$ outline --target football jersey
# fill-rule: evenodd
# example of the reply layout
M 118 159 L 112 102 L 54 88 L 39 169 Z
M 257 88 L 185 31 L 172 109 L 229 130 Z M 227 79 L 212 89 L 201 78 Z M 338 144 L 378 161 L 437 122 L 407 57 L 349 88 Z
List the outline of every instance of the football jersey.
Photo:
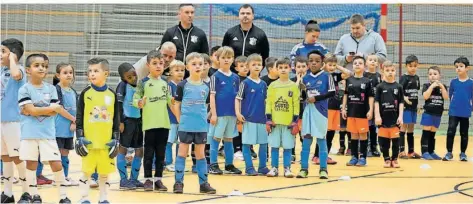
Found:
M 368 113 L 369 109 L 369 97 L 373 97 L 373 91 L 370 80 L 366 77 L 356 78 L 358 77 L 350 76 L 346 81 L 346 85 L 345 94 L 347 94 L 347 116 L 349 117 L 362 118 L 366 118 L 366 114 Z
M 133 97 L 134 101 L 133 103 L 135 107 L 137 107 L 139 100 L 143 98 L 143 96 L 147 96 L 146 102 L 142 110 L 143 131 L 156 128 L 163 128 L 170 129 L 170 121 L 168 111 L 168 104 L 171 104 L 171 92 L 167 82 L 160 77 L 155 78 L 146 77 L 139 82 L 135 93 Z
M 265 81 L 265 83 L 267 84 L 268 88 L 272 83 L 278 79 L 279 78 L 273 79 L 269 78 L 269 75 L 266 75 L 260 78 L 264 81 Z
M 177 85 L 174 81 L 170 80 L 168 84 L 170 88 L 171 94 L 171 96 L 175 98 L 177 93 Z M 173 124 L 178 124 L 177 120 L 175 116 L 172 112 L 170 107 L 168 107 L 168 112 L 170 120 L 170 123 Z
M 403 103 L 404 99 L 402 86 L 396 82 L 390 83 L 383 81 L 376 88 L 375 100 L 379 105 L 379 110 L 382 121 L 382 127 L 388 128 L 397 126 L 397 120 L 399 116 L 399 107 L 401 103 Z
M 319 71 L 318 73 L 314 74 L 310 72 L 303 77 L 303 84 L 305 85 L 307 97 L 308 98 L 326 94 L 329 92 L 335 91 L 335 84 L 333 78 L 331 74 L 324 71 Z M 327 117 L 328 113 L 328 103 L 329 99 L 324 99 L 326 100 L 316 101 L 314 105 L 316 108 L 322 115 Z
M 425 101 L 424 108 L 424 112 L 430 114 L 430 115 L 441 116 L 444 110 L 444 100 L 442 96 L 441 89 L 440 87 L 437 87 L 432 90 L 430 97 L 426 100 Z M 422 93 L 426 92 L 431 85 L 431 82 L 423 84 Z M 447 89 L 447 85 L 444 85 L 446 89 Z
M 473 99 L 473 79 L 469 78 L 463 82 L 456 78 L 451 81 L 449 89 L 450 104 L 449 109 L 449 115 L 452 116 L 463 117 L 470 118 L 472 113 Z
M 290 80 L 284 83 L 279 80 L 277 80 L 269 86 L 267 94 L 266 107 L 266 114 L 272 114 L 272 120 L 275 124 L 286 125 L 290 125 L 292 122 L 294 117 L 298 117 L 299 113 L 299 99 L 300 95 L 298 85 Z
M 236 98 L 241 100 L 241 114 L 246 118 L 244 119 L 248 122 L 264 124 L 266 123 L 265 108 L 265 101 L 267 94 L 267 86 L 265 82 L 259 79 L 257 81 L 250 78 L 246 78 L 240 85 L 238 94 Z
M 406 103 L 405 104 L 405 110 L 416 111 L 417 111 L 418 101 L 418 92 L 420 89 L 420 81 L 418 76 L 417 75 L 411 76 L 413 75 L 403 74 L 400 79 L 399 83 L 403 86 L 404 92 L 404 96 L 408 96 L 409 101 L 413 103 L 410 105 Z
M 179 131 L 190 132 L 207 132 L 208 128 L 207 117 L 207 105 L 209 102 L 209 93 L 210 87 L 205 83 L 193 83 L 186 79 L 181 82 L 177 85 L 177 88 L 175 100 L 181 103 L 181 111 L 180 122 L 178 128 Z
M 337 73 L 333 72 L 335 73 L 331 73 L 331 75 L 333 79 L 335 87 L 336 95 L 330 98 L 329 97 L 328 105 L 328 109 L 333 110 L 340 110 L 340 108 L 343 96 L 343 92 L 340 96 L 339 91 L 339 83 L 343 80 L 341 75 L 342 75 L 341 73 Z
M 55 119 L 56 115 L 52 116 L 42 115 L 44 116 L 37 116 L 21 115 L 21 121 L 20 119 L 21 127 L 21 140 L 30 139 L 55 139 Z M 48 107 L 52 103 L 59 103 L 56 88 L 52 85 L 43 81 L 40 87 L 36 87 L 29 83 L 24 84 L 19 90 L 18 97 L 18 106 L 21 107 L 28 104 L 33 104 L 34 107 Z
M 124 121 L 125 118 L 140 118 L 141 116 L 140 110 L 137 107 L 133 106 L 133 96 L 136 91 L 136 87 L 134 87 L 127 83 L 123 81 L 121 81 L 117 87 L 117 91 L 116 93 L 118 102 L 122 104 L 122 111 L 120 117 L 121 121 Z
M 24 69 L 21 65 L 20 70 L 22 74 L 22 79 L 17 81 L 11 77 L 10 69 L 7 66 L 1 67 L 1 93 L 0 97 L 1 105 L 1 122 L 20 122 L 20 109 L 18 105 L 18 96 L 19 90 L 26 82 L 26 77 Z
M 77 130 L 83 130 L 84 137 L 92 143 L 86 147 L 90 149 L 106 149 L 110 148 L 106 145 L 112 138 L 112 133 L 119 133 L 119 125 L 120 121 L 118 109 L 119 109 L 118 100 L 114 91 L 107 87 L 106 85 L 102 87 L 97 87 L 93 85 L 90 85 L 83 90 L 80 95 L 77 108 L 76 127 Z
M 224 73 L 219 69 L 211 78 L 210 88 L 210 92 L 215 95 L 215 102 L 217 115 L 218 117 L 227 116 L 235 116 L 235 99 L 238 92 L 239 84 L 239 76 L 231 72 L 229 73 Z
M 62 98 L 61 104 L 65 110 L 73 116 L 75 117 L 77 112 L 77 96 L 75 91 L 70 88 L 65 89 L 61 87 L 58 88 L 61 88 Z M 71 121 L 59 114 L 57 114 L 56 117 L 55 122 L 56 132 L 55 136 L 57 137 L 64 138 L 71 138 L 74 136 L 74 132 L 70 130 Z

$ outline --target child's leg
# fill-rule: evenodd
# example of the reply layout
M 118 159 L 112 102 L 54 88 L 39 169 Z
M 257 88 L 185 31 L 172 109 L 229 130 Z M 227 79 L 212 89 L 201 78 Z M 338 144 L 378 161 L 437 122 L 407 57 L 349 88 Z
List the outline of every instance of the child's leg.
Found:
M 421 139 L 421 152 L 422 154 L 427 153 L 429 153 L 430 146 L 431 140 L 431 131 L 432 126 L 424 126 L 423 129 Z
M 344 130 L 340 130 L 339 133 L 339 139 L 340 149 L 346 150 L 344 149 L 346 149 L 345 142 L 345 137 L 347 134 L 348 133 Z
M 64 176 L 67 178 L 68 177 L 69 169 L 69 157 L 68 159 L 69 150 L 67 149 L 60 149 L 61 157 L 61 164 L 64 172 Z
M 348 142 L 347 146 L 349 150 L 351 148 L 352 134 L 352 133 L 347 131 L 346 133 L 348 141 L 347 144 Z
M 220 139 L 213 137 L 210 142 L 210 164 L 215 164 L 217 163 L 218 149 L 220 141 Z
M 413 134 L 414 136 L 413 130 L 414 132 L 414 125 L 416 124 L 408 124 L 407 129 L 407 135 L 408 151 L 409 155 L 410 153 L 414 153 L 414 138 Z
M 66 186 L 64 185 L 65 179 L 65 174 L 64 174 L 61 161 L 49 161 L 50 166 L 53 172 L 55 177 L 55 181 L 58 186 L 59 194 L 60 199 L 64 199 L 67 197 L 66 192 Z
M 301 169 L 309 170 L 308 169 L 309 166 L 308 163 L 310 151 L 310 147 L 313 141 L 313 138 L 309 136 L 310 137 L 304 137 L 303 141 L 302 145 L 303 144 L 301 152 Z
M 377 149 L 378 142 L 377 139 L 378 141 L 377 129 L 375 125 L 371 125 L 370 127 L 369 125 L 369 136 L 370 146 L 370 150 L 371 152 L 375 152 Z
M 157 180 L 161 180 L 163 176 L 164 165 L 165 155 L 165 150 L 168 138 L 168 135 L 169 129 L 161 128 L 159 128 L 158 131 L 156 143 L 154 144 L 156 148 L 155 154 L 156 158 L 155 165 L 155 178 L 157 178 Z
M 258 170 L 265 168 L 266 168 L 267 165 L 266 164 L 267 160 L 268 144 L 260 144 L 259 147 L 258 157 L 259 159 L 259 165 Z
M 273 147 L 271 149 L 271 166 L 274 168 L 278 168 L 279 164 L 279 148 Z
M 240 132 L 239 131 L 238 136 L 234 137 L 232 141 L 233 142 L 233 146 L 234 152 L 242 151 L 242 133 Z
M 360 135 L 359 133 L 360 141 L 360 158 L 365 158 L 366 160 L 367 154 L 368 141 L 368 137 L 367 133 L 361 133 Z
M 144 151 L 144 166 L 143 164 L 144 170 L 144 178 L 149 179 L 153 178 L 152 177 L 152 171 L 153 161 L 155 154 L 155 144 L 158 136 L 156 133 L 156 129 L 152 129 L 150 130 L 146 130 L 145 134 Z
M 171 165 L 173 162 L 173 158 L 172 147 L 173 143 L 169 142 L 167 142 L 165 156 L 166 160 L 165 158 L 165 164 L 167 165 Z
M 11 197 L 13 194 L 13 174 L 14 176 L 13 167 L 13 163 L 9 157 L 7 156 L 9 155 L 3 155 L 2 158 L 4 168 L 3 170 L 2 181 L 4 186 L 3 187 L 4 194 L 9 197 Z
M 250 144 L 243 144 L 243 155 L 245 163 L 246 170 L 251 169 L 249 168 L 254 168 L 251 155 Z
M 400 143 L 399 142 L 399 138 L 396 137 L 391 139 L 392 143 L 392 155 L 391 160 L 397 160 L 399 153 L 400 152 L 399 147 Z
M 108 190 L 110 186 L 110 183 L 108 181 L 108 175 L 100 175 L 99 180 L 99 191 L 100 193 L 99 202 L 106 201 L 107 199 L 108 194 Z
M 207 163 L 209 166 L 210 162 L 210 144 L 206 144 L 205 146 L 205 150 Z
M 433 154 L 435 150 L 435 136 L 437 129 L 435 127 L 431 127 L 431 131 L 429 133 L 428 149 L 428 153 Z
M 449 116 L 449 120 L 447 134 L 447 140 L 446 145 L 447 151 L 448 153 L 452 153 L 454 141 L 454 139 L 456 132 L 457 127 L 459 123 L 459 121 L 458 117 L 453 116 Z
M 467 149 L 468 145 L 468 138 L 469 122 L 469 118 L 461 118 L 460 121 L 460 127 L 461 145 L 461 153 L 465 153 Z
M 317 143 L 316 141 L 314 152 L 313 157 L 319 157 L 319 148 Z
M 383 135 L 379 135 L 379 138 L 378 138 L 381 149 L 383 155 L 384 161 L 390 161 L 391 159 L 389 151 L 390 149 L 391 140 Z
M 89 182 L 89 178 L 91 175 L 84 172 L 82 177 L 79 181 L 79 186 L 81 195 L 81 199 L 80 202 L 86 201 L 90 201 L 89 198 L 89 193 L 90 189 Z
M 290 168 L 291 166 L 291 149 L 283 149 L 283 162 L 284 168 Z
M 335 135 L 335 131 L 334 130 L 330 130 L 328 131 L 327 132 L 326 142 L 327 148 L 327 152 L 330 152 L 332 144 L 333 139 Z M 320 151 L 319 149 L 319 153 L 320 155 Z M 318 142 L 317 143 L 318 145 Z M 320 150 L 320 147 L 319 148 Z
M 185 164 L 186 158 L 188 154 L 189 148 L 189 144 L 185 144 L 181 142 L 179 145 L 180 146 L 179 150 L 178 155 L 176 158 L 175 167 L 175 182 L 178 182 L 183 183 L 185 167 Z
M 143 148 L 136 148 L 135 150 L 135 154 L 132 163 L 131 168 L 130 179 L 134 180 L 138 180 L 138 178 L 140 170 L 142 164 L 143 152 Z
M 193 166 L 196 166 L 196 162 L 195 149 L 195 144 L 191 144 L 190 147 L 191 145 L 191 157 Z
M 328 146 L 327 141 L 326 139 L 321 139 L 317 138 L 317 143 L 319 146 L 319 153 L 320 165 L 320 169 L 327 169 L 328 149 L 329 150 Z M 332 138 L 333 140 L 333 137 Z
M 207 183 L 208 181 L 207 167 L 205 157 L 205 144 L 195 144 L 196 163 L 196 167 L 199 180 L 199 184 L 202 185 L 203 183 Z
M 36 175 L 38 178 L 41 174 L 42 176 L 42 173 L 44 166 L 40 160 L 41 159 L 39 155 L 38 160 L 38 165 L 36 171 Z
M 358 143 L 359 145 L 360 135 L 356 133 L 351 133 L 351 150 L 352 156 L 358 159 L 359 158 Z
M 404 152 L 405 150 L 405 136 L 407 129 L 408 124 L 403 124 L 401 127 L 399 140 L 400 142 L 400 147 L 399 145 L 400 151 L 400 152 Z
M 31 196 L 38 195 L 37 185 L 37 181 L 36 170 L 38 165 L 38 161 L 27 161 L 26 164 L 26 179 L 29 187 L 28 192 L 29 192 Z
M 234 155 L 233 142 L 233 138 L 224 138 L 224 143 L 225 161 L 225 165 L 232 165 L 233 163 Z
M 127 180 L 127 170 L 126 161 L 125 157 L 127 153 L 127 148 L 120 145 L 118 150 L 117 161 L 117 167 L 120 177 L 121 180 Z

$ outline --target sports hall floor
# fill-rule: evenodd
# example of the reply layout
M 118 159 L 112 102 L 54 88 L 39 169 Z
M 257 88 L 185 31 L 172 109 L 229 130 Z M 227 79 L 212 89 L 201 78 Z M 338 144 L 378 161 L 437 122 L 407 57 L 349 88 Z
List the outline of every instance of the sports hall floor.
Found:
M 334 147 L 330 156 L 338 161 L 337 165 L 329 166 L 329 180 L 322 180 L 318 178 L 318 166 L 310 164 L 309 179 L 289 179 L 281 176 L 277 178 L 238 176 L 225 175 L 221 176 L 209 175 L 209 180 L 212 186 L 217 189 L 217 195 L 204 195 L 199 193 L 197 176 L 189 172 L 185 175 L 185 182 L 184 194 L 180 195 L 171 193 L 174 182 L 174 173 L 165 172 L 164 184 L 169 188 L 169 192 L 165 193 L 132 191 L 122 191 L 118 189 L 119 176 L 117 172 L 111 176 L 111 186 L 108 199 L 112 203 L 250 203 L 306 203 L 327 202 L 343 203 L 347 202 L 368 203 L 402 203 L 406 202 L 429 203 L 473 203 L 473 141 L 471 136 L 467 154 L 469 158 L 468 162 L 458 162 L 458 157 L 460 142 L 459 137 L 455 137 L 454 148 L 455 161 L 448 162 L 438 161 L 410 160 L 400 160 L 401 168 L 397 169 L 390 168 L 386 169 L 382 167 L 383 162 L 381 158 L 368 158 L 368 167 L 346 167 L 349 156 L 337 156 L 332 154 L 339 148 L 338 140 L 334 139 Z M 45 203 L 54 203 L 58 201 L 57 189 L 51 185 L 40 188 L 40 192 Z M 80 159 L 75 153 L 71 152 L 71 159 L 70 176 L 77 181 L 80 176 Z M 68 187 L 68 196 L 76 204 L 80 198 L 79 187 Z M 445 154 L 445 137 L 437 136 L 437 153 L 442 156 Z M 98 190 L 91 190 L 91 201 L 95 204 L 98 200 Z M 19 184 L 14 186 L 15 197 L 19 199 L 21 188 Z M 44 174 L 49 178 L 53 178 L 49 167 L 45 165 Z M 416 151 L 420 153 L 420 136 L 416 134 Z M 294 174 L 298 173 L 300 166 L 298 162 L 292 165 L 292 170 Z M 244 161 L 236 161 L 236 166 L 242 170 L 244 169 Z M 243 196 L 230 196 L 229 194 L 235 190 L 241 192 Z M 340 180 L 340 176 L 349 176 L 351 180 Z M 424 164 L 428 164 L 431 168 L 427 169 L 419 168 Z M 190 169 L 191 161 L 188 157 L 186 168 Z M 223 162 L 221 156 L 218 161 Z M 300 149 L 300 143 L 296 146 Z

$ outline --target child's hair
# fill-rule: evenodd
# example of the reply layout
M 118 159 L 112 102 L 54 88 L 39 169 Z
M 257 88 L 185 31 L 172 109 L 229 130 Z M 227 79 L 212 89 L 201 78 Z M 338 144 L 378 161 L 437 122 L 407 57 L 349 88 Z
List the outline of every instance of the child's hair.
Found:
M 265 64 L 268 70 L 273 68 L 277 60 L 277 58 L 273 57 L 268 57 L 267 59 L 266 57 Z
M 17 39 L 13 38 L 8 38 L 10 39 L 3 40 L 1 43 L 1 45 L 6 47 L 12 52 L 16 54 L 18 60 L 23 56 L 24 52 L 24 47 L 22 42 Z
M 394 67 L 394 64 L 391 62 L 393 61 L 387 60 L 383 63 L 383 67 L 382 65 L 383 69 L 382 67 L 383 71 L 386 67 Z
M 232 48 L 228 46 L 222 46 L 224 47 L 220 47 L 217 51 L 216 54 L 218 58 L 223 57 L 229 56 L 234 57 L 234 52 Z
M 150 63 L 152 59 L 161 59 L 163 58 L 161 52 L 154 50 L 150 51 L 147 55 L 147 63 Z
M 377 62 L 379 62 L 379 58 L 378 57 L 375 53 L 372 53 L 368 55 L 367 58 L 372 57 L 370 56 L 374 56 Z
M 454 63 L 454 64 L 459 63 L 461 63 L 465 65 L 465 67 L 466 67 L 470 66 L 469 61 L 466 57 L 462 56 L 461 56 L 455 60 Z
M 262 62 L 262 58 L 261 55 L 260 55 L 256 53 L 249 55 L 246 60 L 246 63 L 252 62 L 253 61 Z
M 332 54 L 328 54 L 328 56 L 327 54 L 324 60 L 325 63 L 336 63 L 338 62 L 336 56 Z
M 311 51 L 307 54 L 307 58 L 309 58 L 311 54 L 316 54 L 320 56 L 321 56 L 322 61 L 324 61 L 325 56 L 321 51 L 317 50 L 313 50 Z
M 185 65 L 182 61 L 178 60 L 173 60 L 170 64 L 170 71 L 175 69 L 179 67 L 181 67 L 185 69 Z M 186 60 L 187 62 L 188 57 Z
M 414 62 L 418 62 L 418 58 L 414 55 L 410 55 L 406 57 L 406 62 L 405 60 L 406 65 L 411 63 Z
M 202 56 L 204 60 L 204 64 L 205 62 L 211 65 L 212 63 L 209 55 L 205 54 L 206 53 L 201 53 L 201 57 Z
M 73 71 L 73 82 L 75 79 L 75 71 L 74 66 L 71 65 L 73 64 L 62 62 L 60 62 L 56 67 L 56 73 L 59 74 L 60 74 L 60 73 L 62 69 L 63 68 L 68 66 L 72 66 L 71 67 Z M 53 84 L 54 86 L 58 84 L 60 82 L 59 78 L 55 77 L 57 76 L 55 74 L 53 77 Z
M 129 71 L 129 70 L 134 69 L 133 65 L 132 65 L 129 63 L 126 62 L 121 64 L 118 67 L 118 72 L 121 79 L 121 80 L 125 82 L 124 74 Z
M 27 68 L 31 66 L 32 62 L 32 58 L 33 59 L 37 57 L 42 58 L 44 59 L 42 55 L 43 54 L 35 53 L 33 54 L 31 54 L 26 58 L 25 67 L 27 67 Z
M 203 60 L 204 60 L 203 56 L 201 54 L 196 52 L 194 52 L 190 53 L 190 54 L 186 56 L 186 64 L 189 64 L 191 60 L 196 59 L 194 58 L 199 58 Z
M 358 59 L 362 59 L 364 65 L 365 63 L 366 65 L 366 59 L 360 56 L 356 56 L 353 58 L 353 62 Z
M 433 70 L 437 71 L 440 75 L 441 74 L 440 67 L 436 66 L 432 66 L 428 68 L 428 71 Z
M 242 55 L 242 56 L 237 57 L 235 60 L 235 65 L 238 65 L 238 63 L 246 63 L 247 59 L 247 57 Z
M 93 58 L 87 61 L 88 66 L 89 65 L 93 65 L 100 64 L 103 71 L 109 71 L 110 67 L 109 69 L 109 64 L 108 60 L 104 59 L 105 58 L 95 57 L 97 58 Z
M 212 55 L 216 52 L 222 47 L 220 46 L 216 46 L 212 47 L 210 51 L 210 55 Z
M 308 61 L 306 57 L 302 56 L 297 56 L 294 61 L 294 65 L 296 65 L 298 63 L 305 63 L 307 66 L 308 62 Z
M 42 53 L 38 54 L 46 61 L 49 61 L 49 59 L 47 55 Z
M 276 66 L 283 65 L 290 65 L 290 59 L 287 57 L 283 57 L 285 58 L 281 58 L 276 61 Z
M 319 32 L 321 31 L 319 26 L 316 20 L 309 20 L 305 27 L 305 32 Z

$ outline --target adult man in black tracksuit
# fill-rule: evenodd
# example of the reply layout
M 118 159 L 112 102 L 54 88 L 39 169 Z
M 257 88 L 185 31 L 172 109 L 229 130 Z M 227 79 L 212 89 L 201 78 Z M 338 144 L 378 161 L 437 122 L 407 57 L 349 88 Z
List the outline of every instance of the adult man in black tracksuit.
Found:
M 228 46 L 232 47 L 235 53 L 235 57 L 242 56 L 240 55 L 248 56 L 254 53 L 257 53 L 261 55 L 263 59 L 263 63 L 268 56 L 269 58 L 269 53 L 270 49 L 268 39 L 264 31 L 257 26 L 253 25 L 254 15 L 254 10 L 252 6 L 248 4 L 243 4 L 239 10 L 239 14 L 240 24 L 229 29 L 226 32 L 223 39 L 222 46 Z M 235 71 L 233 65 L 232 67 L 232 71 Z

